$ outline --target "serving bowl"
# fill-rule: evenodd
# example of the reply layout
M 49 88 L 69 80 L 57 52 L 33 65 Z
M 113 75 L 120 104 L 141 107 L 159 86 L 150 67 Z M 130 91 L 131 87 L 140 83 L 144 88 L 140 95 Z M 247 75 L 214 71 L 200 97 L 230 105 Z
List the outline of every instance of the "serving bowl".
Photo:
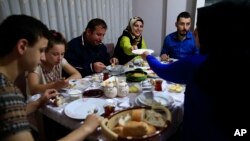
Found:
M 172 119 L 172 116 L 170 112 L 167 107 L 161 106 L 156 106 L 152 107 L 148 106 L 138 106 L 140 107 L 135 107 L 126 109 L 112 114 L 107 118 L 104 119 L 101 123 L 102 131 L 105 136 L 108 140 L 115 141 L 122 141 L 141 140 L 139 141 L 145 140 L 149 141 L 160 140 L 161 134 L 164 131 L 168 128 L 171 123 Z M 145 111 L 145 115 L 142 116 L 142 120 L 139 122 L 146 122 L 148 125 L 153 126 L 154 126 L 155 130 L 152 133 L 139 136 L 127 136 L 123 134 L 120 134 L 115 131 L 115 128 L 119 128 L 120 124 L 120 119 L 129 115 L 131 115 L 132 116 L 130 120 L 133 120 L 133 112 L 136 110 L 143 110 Z M 146 117 L 146 112 L 152 112 L 150 111 L 158 112 L 156 113 L 162 115 L 164 123 L 159 126 L 155 125 L 154 124 L 155 121 L 148 122 L 145 120 L 148 120 L 148 117 Z M 131 132 L 136 132 L 141 129 L 135 129 L 135 130 Z M 125 128 L 126 124 L 124 127 L 124 131 L 125 129 Z
M 134 69 L 136 70 L 128 71 L 125 73 L 126 77 L 126 81 L 129 82 L 139 82 L 143 81 L 147 79 L 147 73 L 140 69 Z
M 67 92 L 70 98 L 70 101 L 72 101 L 82 98 L 82 91 L 77 89 L 70 89 L 72 90 L 68 90 Z

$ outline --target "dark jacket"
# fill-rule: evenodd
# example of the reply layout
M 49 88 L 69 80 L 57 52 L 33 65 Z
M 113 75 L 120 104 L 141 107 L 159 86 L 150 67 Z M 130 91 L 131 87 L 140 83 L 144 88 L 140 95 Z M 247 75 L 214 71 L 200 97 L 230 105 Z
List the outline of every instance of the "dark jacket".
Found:
M 105 45 L 103 44 L 101 44 L 97 46 L 93 46 L 85 42 L 83 46 L 82 40 L 82 36 L 80 36 L 78 37 L 73 39 L 68 43 L 68 47 L 65 53 L 65 57 L 68 62 L 73 66 L 81 73 L 82 77 L 95 73 L 91 68 L 91 64 L 97 62 L 101 62 L 105 64 L 105 65 L 109 65 L 110 64 L 109 62 L 110 58 L 108 52 L 107 54 L 107 49 Z

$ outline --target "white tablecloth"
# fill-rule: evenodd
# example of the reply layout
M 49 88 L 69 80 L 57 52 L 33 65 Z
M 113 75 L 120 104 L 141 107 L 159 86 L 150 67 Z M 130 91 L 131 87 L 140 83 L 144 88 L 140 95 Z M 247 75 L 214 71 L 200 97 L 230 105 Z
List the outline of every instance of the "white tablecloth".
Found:
M 174 102 L 170 108 L 169 108 L 172 114 L 172 122 L 168 129 L 168 130 L 161 135 L 162 139 L 165 140 L 167 139 L 176 132 L 179 126 L 182 121 L 184 111 L 183 107 L 184 101 L 184 93 L 172 93 L 165 89 L 165 91 L 161 94 L 165 95 L 169 95 L 173 97 L 174 101 Z M 57 122 L 65 127 L 73 130 L 79 127 L 83 122 L 84 121 L 80 120 L 73 119 L 65 115 L 64 111 L 64 107 L 68 104 L 66 103 L 59 107 L 55 107 L 51 105 L 48 105 L 40 110 L 40 112 L 56 122 Z M 120 110 L 123 108 L 130 106 L 136 106 L 135 99 L 138 94 L 129 94 L 129 96 L 122 98 L 115 98 L 111 99 L 116 103 L 120 103 L 118 104 L 122 107 L 116 107 L 116 110 Z M 94 133 L 90 135 L 88 139 L 91 140 L 100 140 L 98 141 L 106 140 L 104 136 L 101 132 L 101 131 L 100 127 Z M 110 98 L 107 98 L 104 96 L 100 98 L 110 100 Z

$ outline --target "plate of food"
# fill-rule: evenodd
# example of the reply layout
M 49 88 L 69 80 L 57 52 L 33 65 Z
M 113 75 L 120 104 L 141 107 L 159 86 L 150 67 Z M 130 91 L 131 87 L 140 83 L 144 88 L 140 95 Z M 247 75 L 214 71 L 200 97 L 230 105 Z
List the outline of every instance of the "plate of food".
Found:
M 140 55 L 147 51 L 150 55 L 151 54 L 155 51 L 151 49 L 135 49 L 137 50 L 133 50 L 132 53 L 139 55 Z
M 139 82 L 143 81 L 147 79 L 147 73 L 141 69 L 134 69 L 136 70 L 128 71 L 125 73 L 126 77 L 126 81 L 129 82 Z
M 163 64 L 167 64 L 172 63 L 178 60 L 179 59 L 169 58 L 168 59 L 164 59 L 162 60 L 161 58 L 161 63 Z
M 104 112 L 104 106 L 107 102 L 103 99 L 91 98 L 83 98 L 76 100 L 70 103 L 65 107 L 64 112 L 68 117 L 75 119 L 84 119 L 88 116 L 87 115 L 94 113 L 100 115 L 102 115 Z
M 162 105 L 162 106 L 171 107 L 172 103 L 173 105 L 174 100 L 170 95 L 166 95 L 162 94 L 161 95 L 152 93 L 153 92 L 147 92 L 140 94 L 138 97 L 139 102 L 147 106 Z
M 184 89 L 185 87 L 183 85 L 179 84 L 170 84 L 168 87 L 168 91 L 170 92 L 177 93 L 181 93 Z
M 89 90 L 88 90 L 84 92 L 83 93 L 83 97 L 89 97 L 96 98 L 100 97 L 104 95 L 104 91 L 100 89 L 91 89 Z
M 71 79 L 73 80 L 69 80 L 69 86 L 65 88 L 62 88 L 62 89 L 67 91 L 71 89 L 77 89 L 83 91 L 91 85 L 90 81 L 89 81 L 85 79 Z
M 158 78 L 159 76 L 152 70 L 148 70 L 146 71 L 148 76 L 149 77 L 154 78 Z
M 119 75 L 123 73 L 124 73 L 125 70 L 123 65 L 110 65 L 105 68 L 109 71 L 110 75 Z

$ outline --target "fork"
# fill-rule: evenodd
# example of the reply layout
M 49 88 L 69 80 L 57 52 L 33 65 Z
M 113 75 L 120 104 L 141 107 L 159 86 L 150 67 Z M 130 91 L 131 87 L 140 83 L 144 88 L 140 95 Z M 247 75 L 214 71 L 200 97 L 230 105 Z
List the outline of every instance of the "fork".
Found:
M 91 109 L 87 112 L 90 114 L 95 114 L 99 111 L 98 110 L 96 107 Z

